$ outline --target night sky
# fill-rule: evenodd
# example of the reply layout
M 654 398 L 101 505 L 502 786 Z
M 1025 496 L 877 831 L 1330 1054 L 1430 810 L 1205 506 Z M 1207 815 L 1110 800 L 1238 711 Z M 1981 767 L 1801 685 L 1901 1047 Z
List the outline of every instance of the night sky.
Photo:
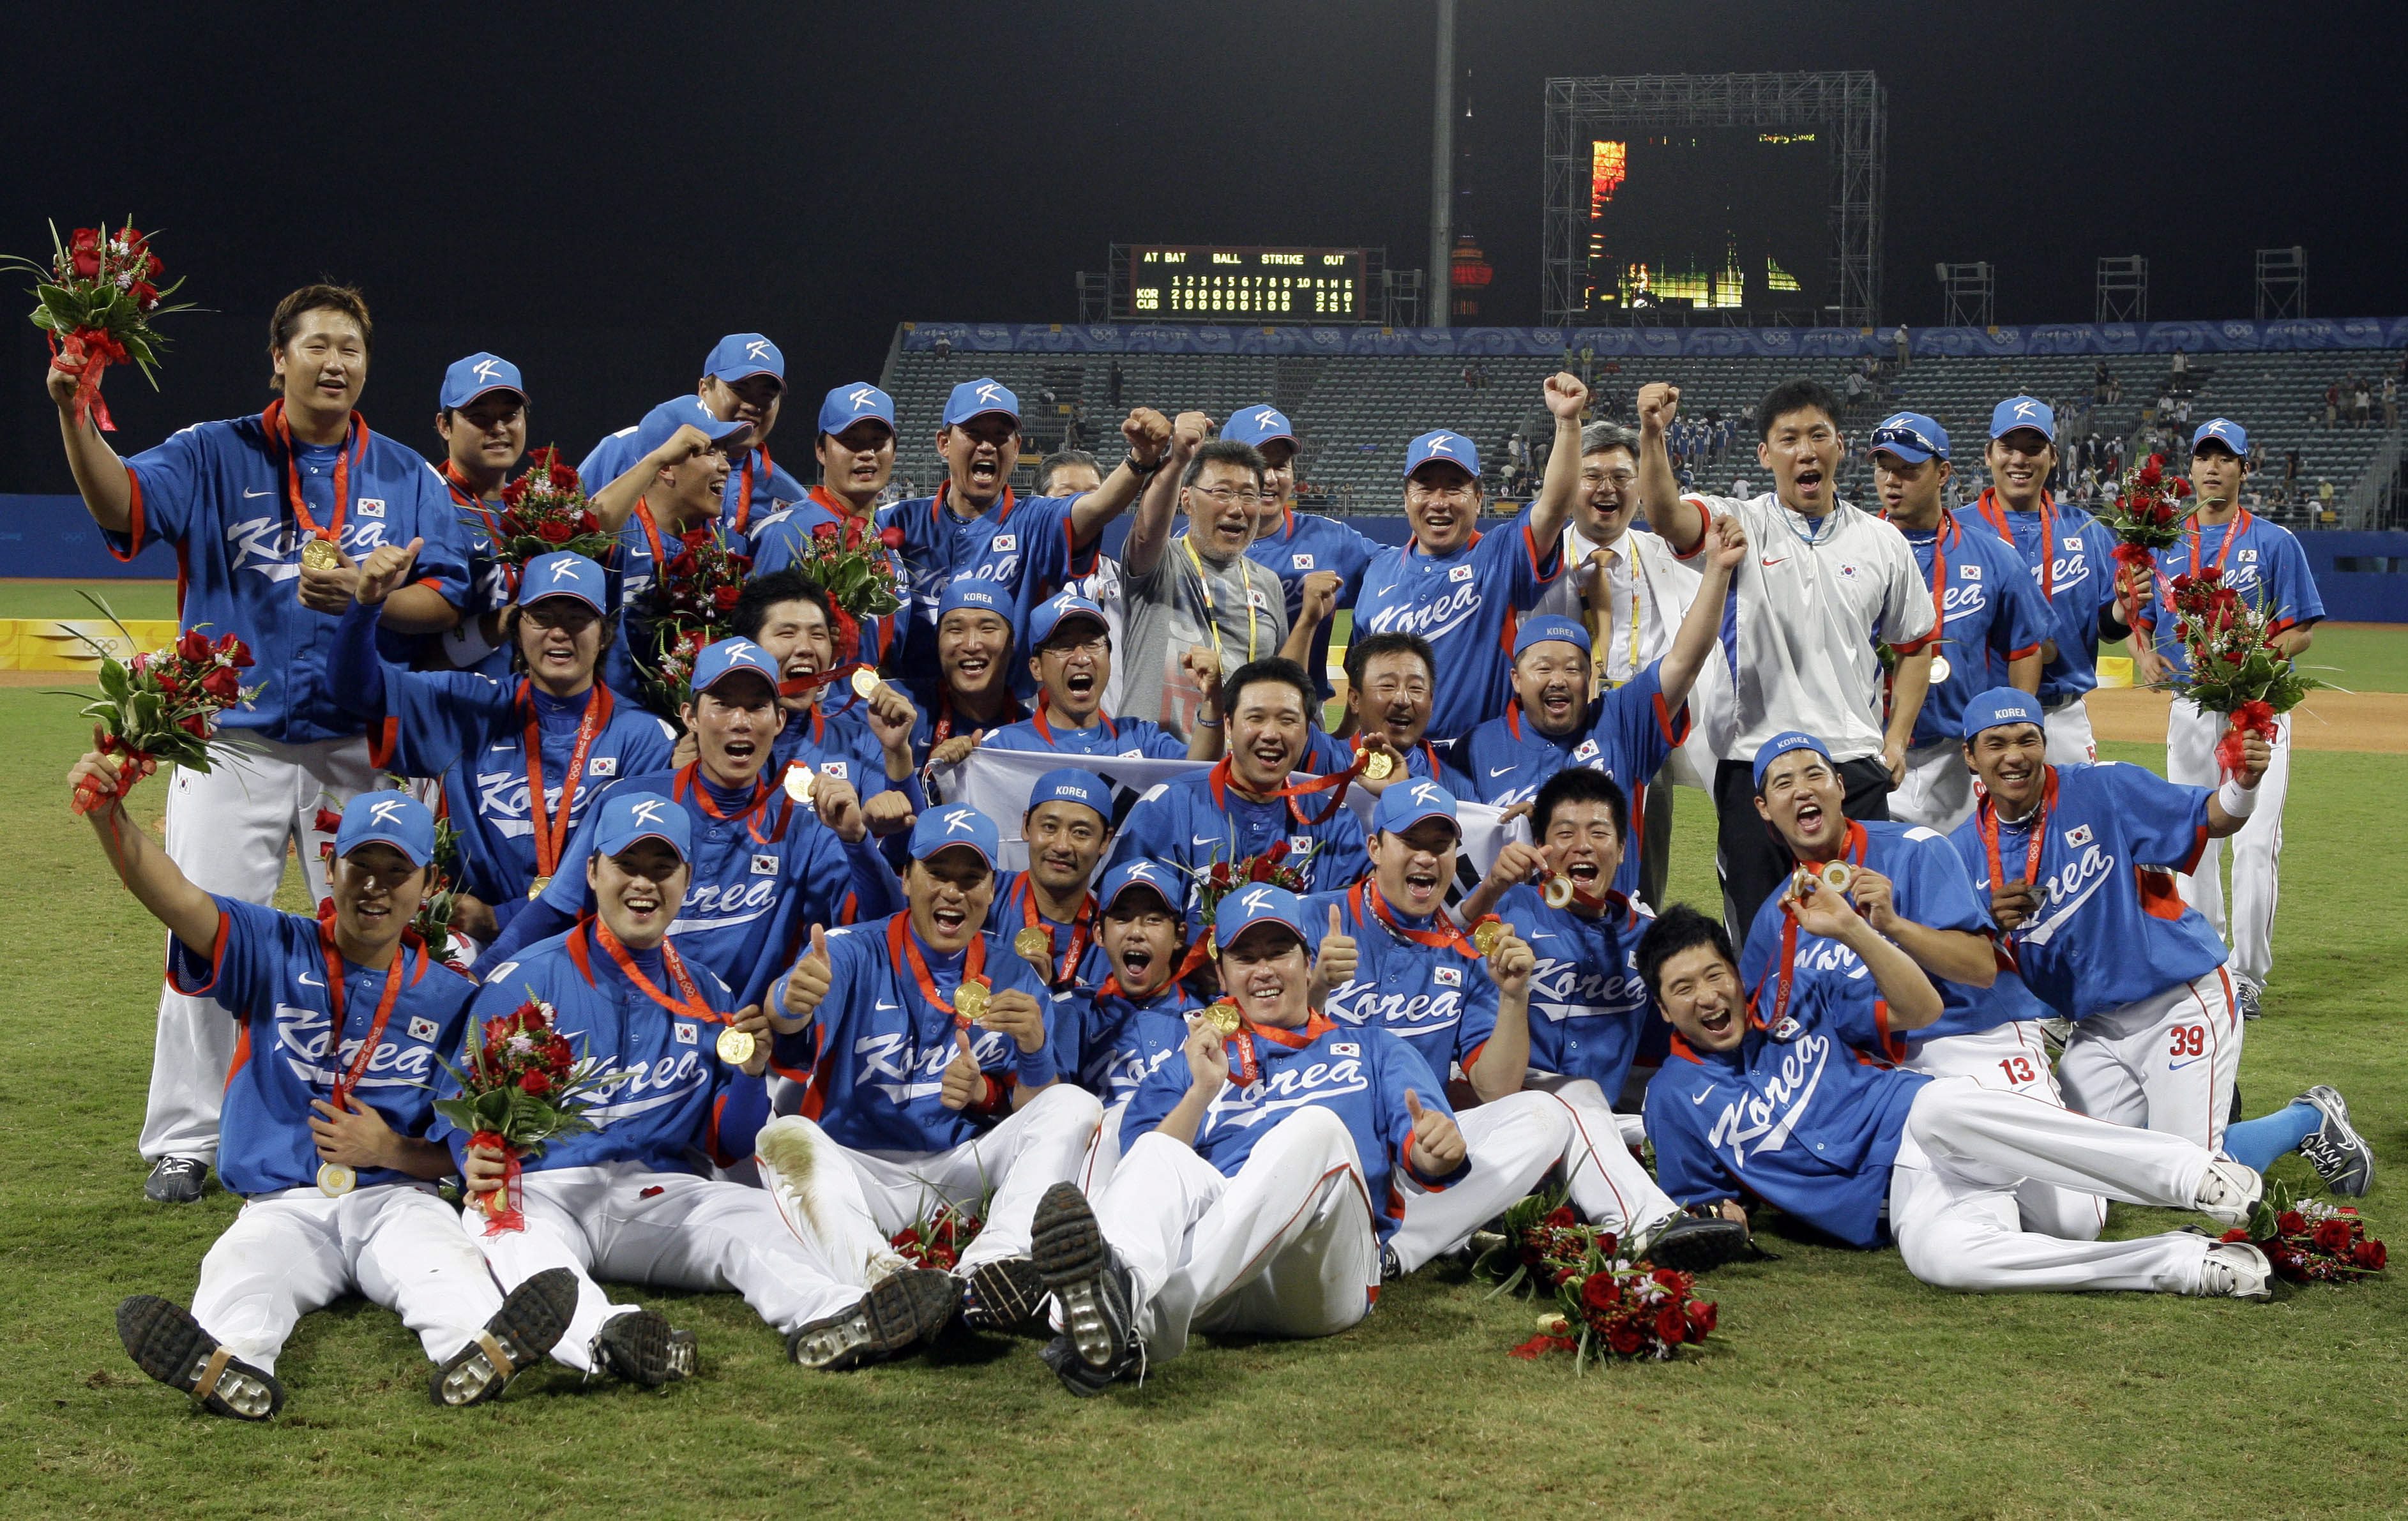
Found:
M 431 449 L 435 382 L 449 358 L 491 347 L 526 368 L 538 441 L 555 437 L 572 456 L 691 381 L 720 332 L 757 327 L 781 343 L 798 396 L 878 371 L 898 319 L 1071 320 L 1074 270 L 1099 270 L 1111 240 L 1384 245 L 1400 267 L 1425 260 L 1434 8 L 1427 2 L 643 7 L 600 1 L 579 7 L 327 8 L 307 35 L 282 25 L 292 7 L 114 7 L 76 19 L 12 5 L 7 36 L 48 38 L 0 98 L 10 170 L 0 187 L 0 251 L 45 252 L 46 228 L 134 213 L 209 313 L 176 317 L 163 397 L 117 374 L 108 385 L 129 451 L 182 423 L 262 404 L 265 315 L 281 292 L 321 275 L 360 284 L 379 319 L 379 350 L 363 409 L 380 430 Z M 1873 68 L 1889 91 L 1886 318 L 1937 322 L 1936 259 L 1995 261 L 2000 321 L 2088 320 L 2095 257 L 2139 251 L 2152 259 L 2152 317 L 2249 315 L 2254 247 L 2305 244 L 2313 315 L 2401 311 L 2404 124 L 2396 96 L 2407 7 L 2386 6 L 1706 4 L 1658 6 L 1461 0 L 1459 58 L 1472 80 L 1473 195 L 1464 219 L 1498 271 L 1484 322 L 1538 320 L 1541 81 L 1547 75 Z M 0 395 L 0 490 L 66 490 L 34 331 L 11 315 L 13 380 Z M 131 41 L 74 64 L 64 33 Z

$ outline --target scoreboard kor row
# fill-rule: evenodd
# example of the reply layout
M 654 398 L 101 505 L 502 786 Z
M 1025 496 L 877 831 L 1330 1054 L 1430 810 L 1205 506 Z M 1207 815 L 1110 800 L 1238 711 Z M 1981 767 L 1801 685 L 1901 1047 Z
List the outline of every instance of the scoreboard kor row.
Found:
M 1185 318 L 1322 322 L 1369 321 L 1367 251 L 1359 249 L 1312 249 L 1175 245 L 1132 245 L 1127 248 L 1128 309 L 1135 318 Z

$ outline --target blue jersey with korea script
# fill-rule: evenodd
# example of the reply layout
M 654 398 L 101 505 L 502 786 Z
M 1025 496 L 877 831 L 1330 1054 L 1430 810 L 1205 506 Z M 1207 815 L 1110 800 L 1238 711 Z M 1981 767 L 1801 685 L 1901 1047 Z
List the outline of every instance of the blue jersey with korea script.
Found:
M 1942 611 L 1934 654 L 1947 662 L 1947 680 L 1930 682 L 1913 733 L 1912 744 L 1918 747 L 1959 740 L 1965 704 L 1974 696 L 2008 684 L 2009 663 L 2035 652 L 2055 634 L 2049 609 L 2016 552 L 1989 533 L 1967 530 L 1961 523 L 1943 515 L 1938 527 L 1928 532 L 1900 526 L 1928 589 L 1938 565 L 1945 565 L 1948 584 L 1941 590 Z
M 472 671 L 408 671 L 380 659 L 369 636 L 375 610 L 355 606 L 344 616 L 333 664 L 335 688 L 347 709 L 368 723 L 371 764 L 405 776 L 440 778 L 447 816 L 462 835 L 463 885 L 508 925 L 528 897 L 538 868 L 524 742 L 530 711 L 537 722 L 545 788 L 545 817 L 554 818 L 580 725 L 592 702 L 609 700 L 611 713 L 595 734 L 569 805 L 570 829 L 590 811 L 593 798 L 620 777 L 667 769 L 675 740 L 667 724 L 597 683 L 580 696 L 556 698 L 515 676 L 507 684 Z
M 1399 1175 L 1408 1173 L 1422 1189 L 1439 1191 L 1469 1175 L 1469 1157 L 1443 1178 L 1423 1177 L 1409 1162 L 1413 1126 L 1405 1095 L 1410 1089 L 1424 1109 L 1455 1117 L 1437 1076 L 1410 1044 L 1382 1028 L 1344 1028 L 1316 1015 L 1297 1031 L 1248 1026 L 1226 1042 L 1231 1078 L 1211 1100 L 1197 1126 L 1193 1149 L 1223 1176 L 1235 1177 L 1263 1136 L 1286 1116 L 1309 1106 L 1326 1109 L 1341 1120 L 1354 1142 L 1379 1235 L 1383 1241 L 1402 1220 L 1405 1204 Z M 1123 1116 L 1123 1151 L 1156 1128 L 1189 1090 L 1192 1078 L 1183 1061 L 1166 1061 L 1142 1081 Z
M 1343 891 L 1313 894 L 1302 899 L 1300 910 L 1312 954 L 1317 958 L 1332 908 L 1340 910 L 1340 932 L 1355 940 L 1358 966 L 1353 979 L 1326 996 L 1325 1014 L 1340 1027 L 1382 1027 L 1408 1042 L 1436 1072 L 1446 1074 L 1458 1065 L 1468 1075 L 1497 1026 L 1498 991 L 1482 956 L 1455 935 L 1440 945 L 1411 940 L 1376 913 L 1377 884 L 1368 880 Z M 1390 909 L 1398 926 L 1418 933 L 1445 935 L 1449 922 L 1441 915 L 1419 920 Z
M 2173 784 L 2137 766 L 2104 763 L 2051 767 L 2041 818 L 2042 846 L 2037 868 L 2027 874 L 2032 835 L 2029 824 L 1999 823 L 1987 798 L 1949 838 L 1985 903 L 1994 884 L 1983 828 L 1996 823 L 2000 868 L 2010 881 L 2028 880 L 2042 887 L 2042 905 L 2031 921 L 2004 935 L 2026 986 L 2056 1012 L 2076 1020 L 2143 999 L 2213 971 L 2227 961 L 2226 946 L 2205 919 L 2182 900 L 2172 874 L 2193 869 L 2207 839 L 2209 789 Z
M 2326 610 L 2304 552 L 2291 531 L 2243 509 L 2231 524 L 2201 527 L 2195 519 L 2176 544 L 2155 552 L 2154 595 L 2140 617 L 2157 635 L 2154 647 L 2169 666 L 2171 679 L 2185 680 L 2190 675 L 2189 651 L 2178 636 L 2172 600 L 2172 578 L 2219 567 L 2221 582 L 2267 616 L 2270 636 L 2322 621 Z
M 1596 918 L 1547 906 L 1541 891 L 1525 883 L 1507 890 L 1495 911 L 1532 949 L 1535 964 L 1528 998 L 1530 1069 L 1597 1081 L 1610 1103 L 1617 1101 L 1656 1014 L 1637 962 L 1637 944 L 1653 917 L 1619 893 L 1610 893 Z
M 1105 869 L 1130 859 L 1147 859 L 1176 868 L 1192 880 L 1209 872 L 1215 860 L 1235 863 L 1257 856 L 1283 839 L 1290 845 L 1290 862 L 1304 855 L 1309 889 L 1322 892 L 1346 886 L 1369 870 L 1364 826 L 1343 805 L 1319 818 L 1329 806 L 1326 793 L 1259 803 L 1243 796 L 1227 781 L 1230 770 L 1226 760 L 1209 770 L 1173 779 L 1152 789 L 1126 813 Z M 1187 903 L 1192 913 L 1197 898 L 1192 889 Z
M 2042 509 L 2027 512 L 2007 510 L 1987 489 L 1977 501 L 1954 514 L 1971 537 L 1987 536 L 2002 544 L 2012 538 L 2047 609 L 2049 636 L 2057 644 L 2057 657 L 2043 667 L 2038 697 L 2047 707 L 2078 697 L 2097 686 L 2096 664 L 2101 615 L 2115 604 L 2114 536 L 2086 510 L 2043 494 Z
M 982 744 L 987 748 L 1091 756 L 1187 759 L 1187 744 L 1148 719 L 1114 719 L 1098 714 L 1096 723 L 1088 728 L 1072 728 L 1052 720 L 1041 703 L 1033 716 L 990 733 Z
M 227 1190 L 244 1198 L 314 1184 L 320 1161 L 310 1128 L 312 1100 L 332 1101 L 333 1085 L 359 1056 L 385 988 L 388 974 L 342 960 L 343 1017 L 337 1032 L 326 983 L 326 957 L 320 922 L 215 894 L 219 915 L 213 957 L 170 937 L 166 980 L 175 992 L 215 999 L 243 1025 L 224 1088 L 216 1167 Z M 427 956 L 422 947 L 406 945 L 396 952 L 403 987 L 352 1093 L 401 1137 L 423 1137 L 433 1120 L 429 1082 L 459 1053 L 468 1005 L 477 993 L 476 980 Z M 362 1185 L 419 1183 L 399 1170 L 364 1168 L 357 1178 Z
M 940 1153 L 974 1139 L 999 1116 L 947 1109 L 941 1104 L 942 1072 L 957 1054 L 955 1016 L 926 998 L 907 954 L 896 951 L 906 936 L 926 968 L 938 997 L 951 1003 L 966 970 L 967 953 L 938 954 L 920 940 L 907 911 L 828 933 L 826 942 L 832 983 L 804 1028 L 776 1038 L 771 1063 L 780 1073 L 803 1084 L 798 1108 L 841 1146 L 878 1153 Z M 987 954 L 982 968 L 994 993 L 1026 992 L 1046 1013 L 1049 1047 L 1062 1049 L 1061 1015 L 1027 964 L 1015 955 Z M 981 1069 L 1008 1085 L 1016 1082 L 1022 1055 L 1014 1037 L 972 1026 L 967 1032 Z M 769 995 L 782 1009 L 786 978 L 781 977 Z
M 1131 1101 L 1140 1085 L 1159 1068 L 1181 1061 L 1188 1029 L 1187 1013 L 1204 1006 L 1174 980 L 1146 1001 L 1137 1001 L 1119 992 L 1116 983 L 1109 983 L 1088 996 L 1080 1043 L 1082 1055 L 1075 1080 L 1110 1108 Z
M 1561 535 L 1541 546 L 1531 524 L 1535 508 L 1526 509 L 1504 528 L 1474 534 L 1468 547 L 1441 558 L 1425 553 L 1415 542 L 1383 552 L 1364 568 L 1353 623 L 1355 633 L 1414 632 L 1430 642 L 1437 660 L 1428 739 L 1440 741 L 1456 739 L 1502 709 L 1511 692 L 1511 654 L 1519 615 L 1533 607 L 1561 568 Z
M 1741 1046 L 1724 1053 L 1696 1052 L 1676 1034 L 1670 1055 L 1649 1083 L 1643 1113 L 1663 1191 L 1683 1205 L 1703 1204 L 1751 1193 L 1838 1240 L 1864 1248 L 1879 1244 L 1891 1169 L 1909 1112 L 1928 1076 L 1874 1064 L 1857 1054 L 1885 1040 L 1885 1009 L 1870 978 L 1819 967 L 1793 977 L 1785 1011 L 1777 1012 L 1770 980 L 1755 1000 Z
M 600 1062 L 606 1083 L 581 1113 L 596 1129 L 552 1139 L 541 1155 L 521 1160 L 526 1172 L 632 1161 L 654 1171 L 710 1175 L 710 1166 L 731 1167 L 751 1155 L 755 1135 L 769 1112 L 765 1082 L 717 1057 L 715 1040 L 737 1001 L 723 979 L 688 960 L 686 967 L 708 1011 L 723 1019 L 701 1020 L 675 1012 L 634 983 L 598 940 L 590 919 L 494 968 L 474 1002 L 472 1033 L 534 997 L 556 1011 L 555 1027 L 578 1055 Z M 674 1000 L 681 996 L 659 949 L 629 950 L 628 958 L 661 993 Z M 450 1145 L 456 1161 L 464 1161 L 469 1136 L 439 1117 L 431 1138 Z M 447 1071 L 438 1082 L 441 1097 L 459 1096 L 459 1081 Z
M 362 728 L 329 692 L 327 668 L 337 621 L 302 605 L 298 596 L 302 536 L 287 496 L 286 455 L 257 416 L 192 425 L 125 462 L 134 493 L 128 530 L 101 535 L 113 556 L 126 561 L 153 540 L 168 543 L 178 553 L 180 626 L 238 635 L 258 662 L 250 679 L 264 686 L 251 703 L 227 710 L 218 720 L 221 728 L 251 730 L 270 740 L 298 744 L 358 735 Z M 456 610 L 467 597 L 467 541 L 447 490 L 422 456 L 361 424 L 358 461 L 349 466 L 340 542 L 344 552 L 358 561 L 381 545 L 424 539 L 411 573 L 415 583 L 430 585 Z M 335 477 L 349 450 L 304 444 L 295 451 L 303 498 L 320 526 L 336 519 Z
M 655 658 L 659 633 L 652 613 L 652 594 L 661 578 L 663 566 L 674 563 L 685 550 L 677 525 L 655 517 L 648 505 L 639 500 L 617 536 L 608 565 L 620 618 L 618 637 L 602 657 L 601 675 L 616 690 L 633 694 L 643 690 L 637 671 L 636 652 L 641 651 L 647 662 Z M 749 540 L 718 524 L 710 525 L 731 553 L 749 554 Z
M 947 587 L 957 578 L 992 583 L 1011 611 L 1012 654 L 1007 663 L 1014 692 L 1025 699 L 1037 689 L 1024 659 L 1028 614 L 1073 578 L 1095 572 L 1097 544 L 1076 545 L 1071 512 L 1079 497 L 1016 497 L 1009 487 L 988 509 L 964 520 L 948 504 L 953 483 L 948 480 L 933 497 L 900 501 L 880 510 L 880 528 L 900 527 L 904 540 L 898 553 L 909 582 L 907 620 L 889 668 L 907 681 L 933 683 L 939 674 L 936 636 L 939 608 Z
M 618 789 L 659 794 L 685 809 L 693 828 L 692 877 L 668 935 L 688 964 L 710 969 L 738 991 L 739 1007 L 759 1002 L 770 981 L 790 967 L 814 925 L 830 927 L 891 910 L 900 897 L 899 887 L 869 838 L 850 846 L 781 789 L 765 783 L 741 793 L 714 788 L 693 766 L 621 780 Z M 558 873 L 495 941 L 487 954 L 503 957 L 595 911 L 587 876 L 595 813 L 590 811 L 564 851 Z
M 1356 605 L 1366 567 L 1387 547 L 1345 524 L 1326 517 L 1295 512 L 1292 508 L 1283 509 L 1281 527 L 1250 542 L 1246 556 L 1272 570 L 1283 585 L 1291 627 L 1301 614 L 1305 579 L 1317 571 L 1331 571 L 1340 577 L 1334 610 L 1351 610 Z M 1315 633 L 1308 666 L 1325 703 L 1335 694 L 1327 676 L 1329 647 L 1335 618 L 1325 619 Z

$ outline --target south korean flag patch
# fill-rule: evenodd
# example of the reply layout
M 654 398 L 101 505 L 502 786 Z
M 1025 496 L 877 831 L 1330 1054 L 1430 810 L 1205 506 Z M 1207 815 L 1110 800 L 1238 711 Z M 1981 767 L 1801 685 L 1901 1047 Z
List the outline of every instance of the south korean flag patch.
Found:
M 386 514 L 386 502 L 382 498 L 358 497 L 354 504 L 357 513 L 364 518 L 383 519 Z
M 824 760 L 820 768 L 823 774 L 838 781 L 849 781 L 848 763 L 842 760 Z
M 1462 982 L 1461 968 L 1440 966 L 1432 969 L 1432 978 L 1435 984 L 1440 986 L 1460 988 Z
M 2077 849 L 2089 844 L 2095 836 L 2090 825 L 2084 824 L 2067 831 L 2064 838 L 2069 847 Z
M 1575 762 L 1583 762 L 1596 758 L 1599 753 L 1598 742 L 1592 738 L 1584 740 L 1572 753 L 1571 759 Z
M 412 1017 L 408 1026 L 408 1033 L 412 1040 L 423 1042 L 433 1042 L 439 1037 L 439 1026 L 435 1020 L 423 1017 Z
M 780 870 L 780 858 L 773 854 L 755 854 L 752 856 L 751 874 L 761 876 L 776 876 Z
M 1299 571 L 1310 571 L 1315 568 L 1314 555 L 1308 553 L 1296 553 L 1291 556 L 1292 569 Z
M 676 1043 L 695 1047 L 698 1042 L 697 1027 L 689 1023 L 680 1022 L 673 1025 L 673 1038 Z
M 1783 1014 L 1777 1024 L 1768 1029 L 1768 1037 L 1774 1041 L 1785 1043 L 1795 1040 L 1803 1028 L 1793 1015 Z
M 589 759 L 588 777 L 615 777 L 617 773 L 617 756 L 595 756 Z
M 1332 1042 L 1328 1049 L 1333 1056 L 1360 1058 L 1361 1049 L 1359 1042 L 1347 1041 L 1345 1042 Z

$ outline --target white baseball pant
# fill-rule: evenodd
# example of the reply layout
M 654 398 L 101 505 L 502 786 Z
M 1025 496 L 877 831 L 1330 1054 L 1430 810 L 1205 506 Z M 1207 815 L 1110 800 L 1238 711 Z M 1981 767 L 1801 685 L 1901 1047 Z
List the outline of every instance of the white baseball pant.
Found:
M 838 1281 L 820 1243 L 789 1228 L 776 1203 L 761 1189 L 623 1162 L 524 1172 L 522 1178 L 524 1229 L 488 1233 L 489 1221 L 478 1208 L 464 1209 L 451 1228 L 480 1250 L 506 1292 L 540 1271 L 566 1267 L 578 1279 L 578 1300 L 568 1327 L 551 1353 L 554 1360 L 583 1372 L 595 1372 L 594 1340 L 609 1320 L 640 1307 L 611 1302 L 595 1278 L 695 1290 L 738 1292 L 780 1334 L 849 1308 L 861 1299 L 860 1287 Z
M 2044 710 L 2045 763 L 2052 766 L 2094 763 L 2097 758 L 2095 737 L 2085 698 L 2074 697 Z
M 1936 1077 L 1965 1077 L 1988 1089 L 2025 1096 L 2063 1109 L 2066 1105 L 2042 1039 L 2035 1024 L 2014 1020 L 1985 1031 L 1944 1037 L 1915 1045 L 1900 1068 Z M 2025 1229 L 2071 1241 L 2096 1241 L 2106 1223 L 2106 1200 L 2095 1195 L 2067 1192 L 2046 1184 L 2027 1180 L 2015 1191 Z
M 2272 762 L 2258 784 L 2257 806 L 2232 839 L 2232 904 L 2229 926 L 2220 867 L 2224 841 L 2209 839 L 2193 872 L 2176 879 L 2183 899 L 2201 913 L 2220 936 L 2228 934 L 2232 952 L 2231 974 L 2262 988 L 2272 967 L 2272 929 L 2278 903 L 2282 819 L 2291 755 L 2291 715 L 2279 715 Z M 2214 752 L 2229 721 L 2223 715 L 2200 710 L 2191 700 L 2176 697 L 2171 705 L 2167 750 L 2168 780 L 2187 785 L 2216 787 L 2223 778 Z
M 1964 763 L 1961 744 L 1953 739 L 1908 751 L 1904 782 L 1889 799 L 1891 817 L 1899 822 L 1926 826 L 1945 834 L 1972 815 L 1976 802 L 1972 775 Z
M 1082 1191 L 1092 1198 L 1110 1184 L 1123 1151 L 1121 1133 L 1129 1100 L 1125 1099 L 1105 1108 L 1096 1136 L 1084 1160 L 1080 1176 L 1075 1180 Z
M 1190 1330 L 1305 1338 L 1335 1334 L 1358 1323 L 1368 1313 L 1381 1281 L 1380 1255 L 1372 1207 L 1354 1141 L 1343 1122 L 1325 1109 L 1309 1105 L 1288 1112 L 1255 1145 L 1235 1176 L 1226 1178 L 1184 1143 L 1151 1132 L 1127 1147 L 1110 1187 L 1092 1202 L 1101 1232 L 1134 1279 L 1135 1322 L 1150 1359 L 1168 1359 L 1184 1351 Z M 1406 1179 L 1407 1197 L 1419 1199 L 1418 1185 Z
M 2192 1208 L 2212 1154 L 2175 1136 L 2106 1124 L 2026 1096 L 1992 1091 L 1963 1078 L 1944 1078 L 1927 1084 L 1910 1112 L 1889 1184 L 1889 1225 L 1905 1264 L 1919 1280 L 1935 1286 L 1971 1292 L 2118 1290 L 2196 1292 L 2212 1236 L 2176 1232 L 2118 1241 L 2070 1241 L 2020 1229 L 2015 1188 L 2023 1181 L 2040 1181 L 2068 1191 L 2168 1208 Z
M 457 1212 L 427 1186 L 382 1184 L 332 1198 L 310 1186 L 251 1198 L 204 1257 L 191 1312 L 202 1327 L 241 1359 L 269 1372 L 299 1318 L 353 1292 L 394 1313 L 419 1337 L 428 1359 L 439 1363 L 469 1344 L 501 1306 L 502 1297 L 478 1251 L 461 1237 Z
M 169 780 L 165 822 L 165 853 L 194 884 L 209 892 L 261 904 L 270 903 L 281 881 L 288 846 L 296 846 L 311 903 L 322 902 L 329 891 L 319 847 L 333 838 L 314 828 L 320 807 L 339 811 L 351 796 L 376 785 L 364 738 L 301 744 L 252 741 L 218 760 L 208 774 L 177 767 Z M 158 1007 L 152 1073 L 138 1149 L 146 1162 L 175 1155 L 215 1162 L 222 1097 L 237 1040 L 238 1024 L 220 1002 L 163 989 Z
M 2108 1122 L 2173 1134 L 2214 1149 L 2220 1146 L 2229 1115 L 2243 1041 L 2243 1027 L 2230 978 L 2222 969 L 2139 1001 L 2079 1019 L 2059 1060 L 2058 1078 L 2067 1104 L 2078 1112 Z
M 1570 1203 L 1586 1221 L 1627 1237 L 1681 1212 L 1623 1143 L 1618 1119 L 1594 1082 L 1576 1079 L 1552 1092 L 1522 1090 L 1463 1111 L 1456 1116 L 1471 1165 L 1466 1176 L 1440 1191 L 1414 1194 L 1389 1242 L 1403 1271 L 1411 1272 L 1434 1257 L 1463 1246 L 1476 1230 L 1534 1190 L 1549 1170 L 1560 1165 L 1570 1185 Z
M 892 1234 L 921 1222 L 945 1203 L 982 1217 L 982 1230 L 959 1258 L 955 1270 L 964 1275 L 986 1262 L 1029 1255 L 1036 1205 L 1051 1185 L 1078 1179 L 1100 1123 L 1101 1106 L 1092 1093 L 1056 1082 L 985 1133 L 942 1153 L 877 1153 L 853 1150 L 832 1141 L 814 1121 L 796 1114 L 780 1117 L 762 1129 L 755 1147 L 762 1180 L 797 1234 L 816 1237 L 835 1273 L 859 1291 L 895 1263 Z

